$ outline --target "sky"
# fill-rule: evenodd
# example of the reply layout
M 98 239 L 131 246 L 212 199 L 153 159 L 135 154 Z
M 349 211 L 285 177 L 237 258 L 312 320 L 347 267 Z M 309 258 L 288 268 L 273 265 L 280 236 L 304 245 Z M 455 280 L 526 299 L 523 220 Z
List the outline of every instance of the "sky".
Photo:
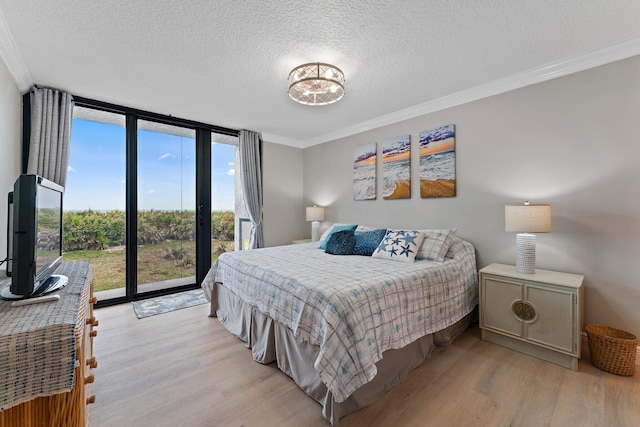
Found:
M 125 127 L 78 119 L 74 119 L 72 126 L 70 157 L 64 199 L 64 211 L 93 210 L 104 211 L 125 209 L 125 182 L 126 172 Z M 138 131 L 138 210 L 195 210 L 195 139 L 148 131 Z M 234 199 L 235 145 L 212 143 L 212 210 L 234 210 Z

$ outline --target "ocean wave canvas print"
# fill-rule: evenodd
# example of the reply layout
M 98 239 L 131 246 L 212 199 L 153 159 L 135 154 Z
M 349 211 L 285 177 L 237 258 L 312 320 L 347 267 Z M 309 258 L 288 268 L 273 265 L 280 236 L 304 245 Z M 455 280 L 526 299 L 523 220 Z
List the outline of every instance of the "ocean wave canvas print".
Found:
M 419 133 L 420 176 L 420 190 L 421 198 L 452 197 L 456 196 L 455 144 L 455 126 L 451 124 L 434 129 L 423 131 Z
M 402 136 L 387 140 L 382 142 L 383 164 L 383 199 L 402 199 L 411 197 L 411 139 L 409 134 Z
M 353 178 L 353 196 L 354 200 L 372 200 L 376 199 L 376 178 L 377 150 L 376 143 L 358 145 L 354 149 Z

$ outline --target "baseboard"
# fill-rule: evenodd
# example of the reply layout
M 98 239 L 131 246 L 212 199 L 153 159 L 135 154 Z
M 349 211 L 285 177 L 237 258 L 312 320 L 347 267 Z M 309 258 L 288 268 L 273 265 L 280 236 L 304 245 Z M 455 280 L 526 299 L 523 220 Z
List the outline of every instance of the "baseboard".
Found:
M 582 338 L 582 357 L 586 357 L 590 356 L 590 354 L 588 344 L 588 337 L 585 331 L 581 332 Z M 640 365 L 640 347 L 639 345 L 636 349 L 636 356 L 635 363 L 636 365 Z

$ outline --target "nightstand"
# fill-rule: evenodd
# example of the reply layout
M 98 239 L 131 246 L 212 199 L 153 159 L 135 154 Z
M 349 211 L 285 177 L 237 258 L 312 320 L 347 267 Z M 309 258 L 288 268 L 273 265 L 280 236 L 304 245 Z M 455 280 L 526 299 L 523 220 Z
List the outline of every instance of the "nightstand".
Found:
M 480 270 L 480 293 L 479 314 L 482 339 L 559 365 L 576 371 L 581 353 L 581 333 L 583 326 L 583 313 L 584 296 L 582 284 L 584 277 L 580 275 L 536 269 L 534 274 L 517 274 L 515 266 L 500 264 L 492 264 Z
M 309 243 L 313 240 L 309 239 L 302 239 L 298 240 L 294 240 L 293 239 L 292 244 L 298 244 Z

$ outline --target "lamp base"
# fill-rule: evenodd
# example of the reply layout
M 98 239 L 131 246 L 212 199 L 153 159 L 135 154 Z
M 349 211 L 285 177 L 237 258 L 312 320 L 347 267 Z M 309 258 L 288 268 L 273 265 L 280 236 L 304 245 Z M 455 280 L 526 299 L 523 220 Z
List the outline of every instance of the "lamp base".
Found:
M 516 270 L 518 273 L 529 274 L 535 274 L 536 252 L 536 237 L 534 234 L 524 233 L 518 233 L 516 239 Z
M 319 221 L 312 221 L 311 224 L 311 241 L 314 242 L 318 241 L 319 239 Z

